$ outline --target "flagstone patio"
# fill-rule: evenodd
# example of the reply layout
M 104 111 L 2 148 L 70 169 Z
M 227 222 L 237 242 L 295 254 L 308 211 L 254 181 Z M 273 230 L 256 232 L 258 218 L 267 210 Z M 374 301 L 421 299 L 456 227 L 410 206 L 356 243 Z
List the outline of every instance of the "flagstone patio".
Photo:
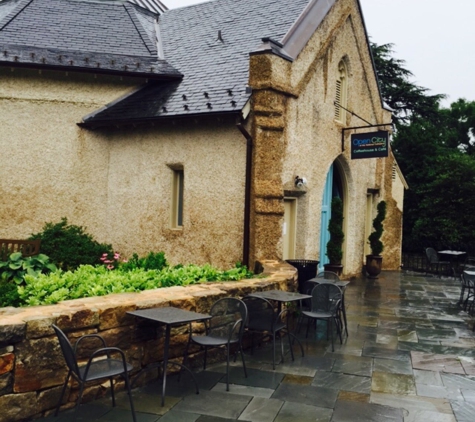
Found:
M 285 361 L 272 370 L 271 346 L 266 346 L 255 350 L 252 356 L 247 352 L 248 379 L 244 377 L 240 359 L 232 365 L 230 392 L 225 391 L 225 365 L 217 364 L 196 373 L 200 388 L 200 395 L 195 394 L 194 386 L 185 373 L 179 381 L 176 375 L 170 376 L 167 385 L 167 395 L 164 408 L 160 406 L 158 380 L 133 391 L 138 422 L 220 422 L 243 421 L 264 422 L 305 421 L 332 422 L 377 422 L 381 421 L 402 422 L 472 422 L 475 418 L 475 335 L 472 330 L 474 321 L 461 310 L 457 303 L 460 293 L 460 282 L 456 279 L 428 277 L 410 273 L 386 272 L 377 280 L 358 279 L 351 282 L 346 293 L 349 336 L 343 338 L 343 344 L 336 343 L 333 354 L 322 322 L 316 336 L 314 331 L 306 340 L 303 329 L 299 335 L 305 350 L 305 357 L 298 355 L 293 363 L 287 353 Z M 117 408 L 112 408 L 109 397 L 81 405 L 77 421 L 132 421 L 125 393 L 119 393 Z M 70 422 L 71 410 L 41 420 L 43 422 Z

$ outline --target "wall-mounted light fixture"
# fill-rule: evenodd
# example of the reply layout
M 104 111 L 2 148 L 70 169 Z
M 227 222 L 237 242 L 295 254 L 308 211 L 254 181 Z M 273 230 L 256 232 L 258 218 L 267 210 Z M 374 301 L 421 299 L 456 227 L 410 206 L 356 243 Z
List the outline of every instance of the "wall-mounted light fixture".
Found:
M 307 185 L 307 179 L 303 177 L 295 176 L 294 183 L 296 188 L 301 188 Z

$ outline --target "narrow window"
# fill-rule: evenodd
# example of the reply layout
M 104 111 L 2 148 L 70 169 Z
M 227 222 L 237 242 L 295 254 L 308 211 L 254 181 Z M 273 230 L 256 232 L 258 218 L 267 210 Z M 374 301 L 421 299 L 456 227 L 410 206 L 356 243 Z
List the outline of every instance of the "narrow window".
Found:
M 173 169 L 172 194 L 172 228 L 183 228 L 183 204 L 184 182 L 184 169 Z
M 343 60 L 338 64 L 338 73 L 336 81 L 335 104 L 335 119 L 343 123 L 346 119 L 346 112 L 345 108 L 347 108 L 347 85 L 348 79 L 346 66 Z

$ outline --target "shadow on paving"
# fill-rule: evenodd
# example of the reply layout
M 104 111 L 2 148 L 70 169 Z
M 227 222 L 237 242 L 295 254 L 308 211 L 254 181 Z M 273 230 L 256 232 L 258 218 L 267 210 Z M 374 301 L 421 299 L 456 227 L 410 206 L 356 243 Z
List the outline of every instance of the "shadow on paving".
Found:
M 244 376 L 240 360 L 232 364 L 230 375 L 230 391 L 226 393 L 225 364 L 218 364 L 196 373 L 201 392 L 197 396 L 191 377 L 185 373 L 179 381 L 176 375 L 169 376 L 167 383 L 167 394 L 164 407 L 160 406 L 160 384 L 159 379 L 132 392 L 139 422 L 169 421 L 180 422 L 214 422 L 237 421 L 270 422 L 296 421 L 301 422 L 376 422 L 380 421 L 403 422 L 472 422 L 475 414 L 475 336 L 473 330 L 473 321 L 457 304 L 460 293 L 460 281 L 456 279 L 428 277 L 408 273 L 384 272 L 378 280 L 357 279 L 352 281 L 346 290 L 346 299 L 349 335 L 343 337 L 343 345 L 336 341 L 334 353 L 326 337 L 325 322 L 319 322 L 317 331 L 311 328 L 309 336 L 305 339 L 305 328 L 298 335 L 304 347 L 304 358 L 295 344 L 295 361 L 290 360 L 290 353 L 272 370 L 272 353 L 270 344 L 245 354 L 249 377 Z M 112 409 L 110 397 L 81 405 L 76 421 L 132 421 L 125 392 L 117 394 L 117 407 Z M 74 415 L 69 411 L 60 413 L 59 418 L 49 417 L 40 421 L 69 422 Z

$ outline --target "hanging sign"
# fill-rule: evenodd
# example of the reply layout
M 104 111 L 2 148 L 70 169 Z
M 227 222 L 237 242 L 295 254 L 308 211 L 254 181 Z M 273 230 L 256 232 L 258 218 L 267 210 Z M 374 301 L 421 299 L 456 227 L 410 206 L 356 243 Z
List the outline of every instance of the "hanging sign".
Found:
M 375 132 L 354 134 L 351 135 L 351 159 L 373 158 L 382 157 L 388 157 L 389 149 L 389 142 L 388 131 L 379 131 Z

